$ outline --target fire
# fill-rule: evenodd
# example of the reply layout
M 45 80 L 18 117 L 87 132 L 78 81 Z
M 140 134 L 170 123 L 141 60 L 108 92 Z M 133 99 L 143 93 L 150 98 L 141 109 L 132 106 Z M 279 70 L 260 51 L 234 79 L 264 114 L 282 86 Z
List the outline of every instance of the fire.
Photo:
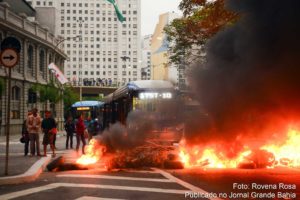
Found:
M 78 164 L 85 165 L 89 165 L 94 164 L 100 160 L 103 155 L 103 154 L 106 150 L 106 147 L 98 143 L 100 142 L 96 141 L 98 140 L 92 139 L 89 143 L 85 148 L 85 154 L 80 157 L 76 162 Z
M 260 166 L 271 167 L 280 165 L 294 167 L 300 167 L 300 131 L 293 129 L 289 129 L 288 132 L 286 141 L 280 145 L 269 144 L 263 146 L 257 150 L 253 151 L 248 147 L 244 145 L 243 151 L 233 158 L 229 159 L 224 155 L 225 149 L 221 150 L 212 145 L 209 145 L 205 147 L 193 146 L 195 147 L 189 147 L 185 145 L 185 141 L 182 141 L 179 150 L 179 157 L 182 163 L 184 163 L 185 168 L 195 167 L 216 168 L 236 168 L 241 163 L 246 161 L 246 160 L 256 168 Z M 271 159 L 275 158 L 275 160 Z M 262 159 L 261 161 L 258 159 Z
M 291 128 L 288 132 L 288 137 L 284 144 L 280 145 L 282 146 L 277 146 L 273 144 L 263 146 L 262 149 L 266 150 L 273 153 L 275 156 L 276 162 L 278 165 L 282 165 L 294 167 L 299 167 L 300 165 L 300 131 L 295 130 Z
M 198 166 L 209 168 L 233 168 L 237 166 L 237 164 L 241 162 L 245 156 L 249 155 L 252 151 L 245 151 L 238 156 L 237 158 L 230 160 L 226 159 L 226 157 L 221 153 L 217 153 L 215 149 L 212 147 L 207 147 L 203 149 L 198 148 L 200 147 L 195 147 L 191 148 L 181 147 L 179 155 L 179 157 L 182 163 L 184 163 L 184 166 L 187 168 Z

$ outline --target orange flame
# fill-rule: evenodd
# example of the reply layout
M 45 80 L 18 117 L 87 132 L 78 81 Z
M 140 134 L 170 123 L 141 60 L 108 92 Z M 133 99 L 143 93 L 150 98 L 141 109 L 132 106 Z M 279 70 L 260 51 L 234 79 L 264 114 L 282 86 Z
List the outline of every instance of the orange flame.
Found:
M 282 146 L 277 146 L 273 144 L 263 146 L 261 149 L 263 149 L 273 153 L 277 162 L 275 162 L 279 165 L 283 165 L 293 167 L 299 167 L 300 165 L 300 131 L 295 130 L 291 128 L 288 132 L 288 137 L 284 144 L 280 145 Z
M 97 140 L 94 139 L 93 138 L 85 148 L 85 154 L 80 157 L 76 162 L 78 164 L 85 165 L 89 165 L 94 164 L 100 160 L 103 155 L 103 154 L 106 150 L 106 147 L 100 144 Z
M 189 147 L 185 145 L 185 141 L 181 141 L 179 151 L 179 158 L 186 168 L 196 167 L 215 168 L 237 168 L 238 164 L 244 161 L 252 152 L 246 145 L 243 151 L 236 156 L 235 158 L 231 159 L 226 158 L 222 152 L 223 151 L 218 150 L 211 145 L 201 148 L 199 146 L 193 147 Z M 276 161 L 273 165 L 281 165 L 293 167 L 300 167 L 300 131 L 289 129 L 287 136 L 288 136 L 287 140 L 281 145 L 274 145 L 274 144 L 262 146 L 260 149 L 274 154 Z

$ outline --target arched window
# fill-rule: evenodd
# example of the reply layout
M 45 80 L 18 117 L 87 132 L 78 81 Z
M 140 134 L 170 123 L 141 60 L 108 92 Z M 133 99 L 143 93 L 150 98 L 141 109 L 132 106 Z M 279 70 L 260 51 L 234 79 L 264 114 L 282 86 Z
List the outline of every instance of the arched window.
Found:
M 21 91 L 19 87 L 17 86 L 13 86 L 12 89 L 12 100 L 20 100 L 21 95 Z
M 20 102 L 21 98 L 21 89 L 17 86 L 13 86 L 11 90 L 11 95 L 12 99 L 11 104 L 11 118 L 14 119 L 20 119 L 20 112 L 21 108 L 20 110 L 21 100 Z

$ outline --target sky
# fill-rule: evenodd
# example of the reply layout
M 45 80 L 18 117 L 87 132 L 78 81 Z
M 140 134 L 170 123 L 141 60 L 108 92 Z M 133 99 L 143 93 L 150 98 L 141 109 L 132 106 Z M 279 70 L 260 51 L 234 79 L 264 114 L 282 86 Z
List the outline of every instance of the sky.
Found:
M 166 12 L 170 12 L 174 11 L 180 14 L 181 13 L 178 8 L 178 6 L 181 1 L 182 0 L 141 0 L 141 30 L 142 36 L 149 34 L 153 34 L 155 27 L 158 22 L 159 18 L 159 15 Z

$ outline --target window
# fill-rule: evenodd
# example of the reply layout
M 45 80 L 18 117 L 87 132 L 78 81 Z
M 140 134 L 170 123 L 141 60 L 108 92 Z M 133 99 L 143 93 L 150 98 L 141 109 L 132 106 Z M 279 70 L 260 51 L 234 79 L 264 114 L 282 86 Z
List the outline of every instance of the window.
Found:
M 33 46 L 31 45 L 28 46 L 27 62 L 27 68 L 31 70 L 32 72 L 33 68 Z
M 21 93 L 20 95 L 21 91 L 20 88 L 18 86 L 14 86 L 13 88 L 12 86 L 12 100 L 20 100 L 20 99 Z
M 39 69 L 42 75 L 44 74 L 45 60 L 45 54 L 44 50 L 40 50 L 39 55 Z

